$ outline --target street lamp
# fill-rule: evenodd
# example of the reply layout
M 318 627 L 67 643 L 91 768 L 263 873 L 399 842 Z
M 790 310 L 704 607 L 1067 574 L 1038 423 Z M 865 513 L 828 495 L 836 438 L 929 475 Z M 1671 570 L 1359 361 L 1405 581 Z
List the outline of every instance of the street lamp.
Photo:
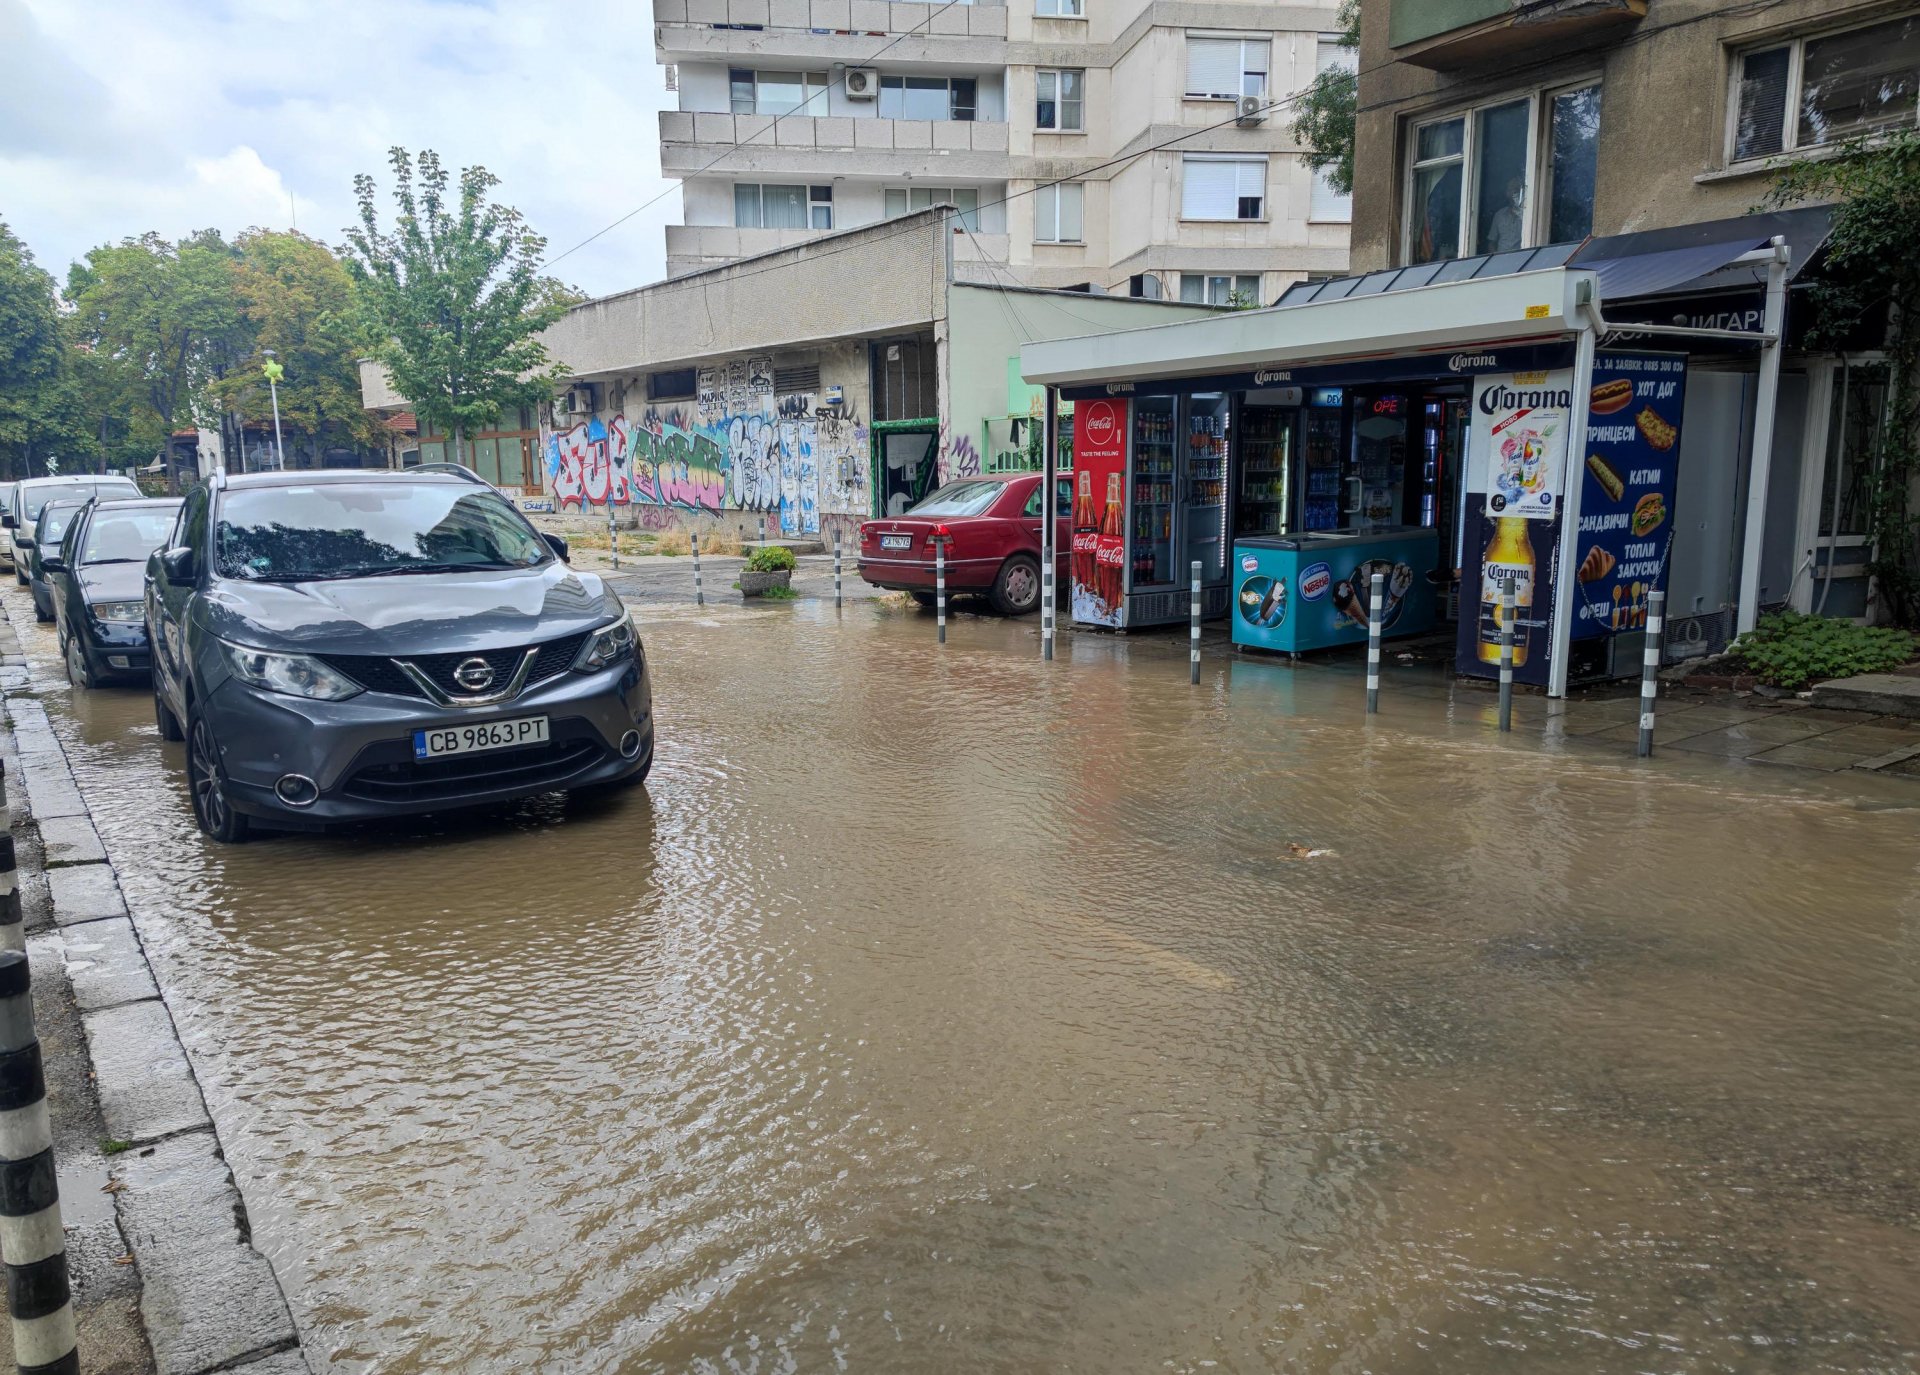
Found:
M 284 375 L 284 368 L 276 360 L 272 349 L 265 349 L 261 351 L 267 361 L 263 364 L 262 371 L 269 383 L 275 427 L 277 467 L 283 471 L 285 467 L 280 418 L 277 402 L 277 383 Z M 244 435 L 242 441 L 244 447 Z

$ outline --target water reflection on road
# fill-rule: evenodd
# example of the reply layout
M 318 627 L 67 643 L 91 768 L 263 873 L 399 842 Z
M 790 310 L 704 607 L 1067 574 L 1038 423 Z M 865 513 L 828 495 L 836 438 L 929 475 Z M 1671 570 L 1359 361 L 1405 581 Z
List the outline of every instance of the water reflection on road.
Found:
M 1049 669 L 1031 653 L 1033 627 L 961 617 L 943 653 L 917 612 L 807 603 L 762 614 L 684 607 L 647 616 L 663 741 L 651 791 L 608 802 L 544 799 L 492 815 L 218 849 L 192 832 L 175 748 L 158 745 L 144 692 L 99 692 L 68 706 L 48 636 L 31 636 L 36 668 L 204 1081 L 262 1246 L 278 1265 L 318 1368 L 346 1371 L 1123 1371 L 1858 1371 L 1910 1367 L 1920 1346 L 1920 884 L 1915 875 L 1919 790 L 1718 763 L 1490 742 L 1482 705 L 1409 697 L 1367 727 L 1348 679 L 1264 664 L 1217 666 L 1192 690 L 1181 659 L 1110 641 L 1079 640 Z

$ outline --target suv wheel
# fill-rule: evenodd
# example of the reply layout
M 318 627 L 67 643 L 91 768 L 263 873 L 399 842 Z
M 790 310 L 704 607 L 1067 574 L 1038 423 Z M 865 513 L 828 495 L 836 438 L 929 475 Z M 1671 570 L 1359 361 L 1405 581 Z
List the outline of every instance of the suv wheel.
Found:
M 214 840 L 224 843 L 240 843 L 248 837 L 249 820 L 233 809 L 226 795 L 218 751 L 212 730 L 203 717 L 193 713 L 189 718 L 186 770 L 195 819 L 202 831 Z
M 185 738 L 178 719 L 163 698 L 157 670 L 154 674 L 152 687 L 155 722 L 161 739 L 168 742 L 179 742 Z

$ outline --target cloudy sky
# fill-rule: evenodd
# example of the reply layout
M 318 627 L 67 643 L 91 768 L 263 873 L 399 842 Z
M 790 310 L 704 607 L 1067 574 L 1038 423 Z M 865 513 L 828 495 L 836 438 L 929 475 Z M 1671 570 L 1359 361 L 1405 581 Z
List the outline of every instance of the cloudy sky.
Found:
M 503 180 L 497 196 L 521 209 L 557 255 L 667 188 L 658 173 L 657 112 L 667 100 L 651 43 L 651 6 L 644 0 L 0 0 L 0 215 L 58 278 L 92 246 L 153 230 L 175 238 L 200 228 L 290 227 L 337 245 L 354 213 L 352 177 L 363 170 L 385 177 L 388 147 L 434 148 L 451 168 L 481 163 Z M 679 195 L 675 192 L 554 267 L 555 274 L 596 295 L 661 277 L 664 225 L 679 218 Z

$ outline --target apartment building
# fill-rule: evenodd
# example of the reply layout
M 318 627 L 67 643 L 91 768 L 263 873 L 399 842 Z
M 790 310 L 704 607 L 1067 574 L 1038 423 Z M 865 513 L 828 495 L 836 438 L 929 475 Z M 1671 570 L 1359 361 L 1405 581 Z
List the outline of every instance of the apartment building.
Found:
M 946 202 L 960 209 L 952 252 L 957 279 L 1230 305 L 1265 302 L 1294 281 L 1346 270 L 1350 204 L 1309 168 L 1291 132 L 1291 99 L 1325 67 L 1354 60 L 1332 35 L 1339 0 L 1274 5 L 1232 0 L 1015 0 L 1005 3 L 890 3 L 886 0 L 655 0 L 657 58 L 668 66 L 679 106 L 660 115 L 663 172 L 683 179 L 685 223 L 667 228 L 668 275 L 675 277 L 833 232 L 875 224 Z

